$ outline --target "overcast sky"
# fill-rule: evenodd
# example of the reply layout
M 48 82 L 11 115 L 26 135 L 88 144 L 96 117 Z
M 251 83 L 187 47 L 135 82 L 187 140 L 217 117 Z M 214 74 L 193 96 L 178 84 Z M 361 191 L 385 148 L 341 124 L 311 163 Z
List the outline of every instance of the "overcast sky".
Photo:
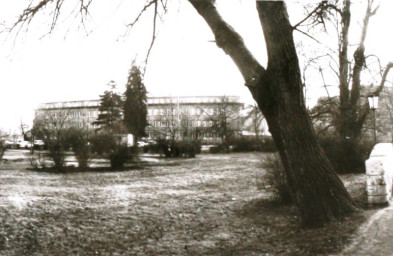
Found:
M 84 29 L 69 13 L 60 17 L 58 26 L 50 36 L 44 36 L 49 29 L 47 15 L 41 15 L 30 26 L 28 32 L 21 31 L 15 41 L 15 34 L 8 36 L 4 33 L 0 34 L 0 68 L 1 72 L 0 128 L 16 130 L 20 120 L 31 125 L 34 110 L 39 103 L 72 100 L 95 99 L 107 88 L 106 84 L 111 80 L 116 81 L 120 92 L 124 90 L 127 76 L 132 60 L 136 57 L 136 63 L 142 63 L 151 40 L 151 14 L 147 13 L 144 19 L 126 35 L 126 24 L 130 23 L 139 8 L 134 5 L 136 1 L 113 0 L 109 1 L 92 1 L 91 16 L 87 21 Z M 253 102 L 237 69 L 230 59 L 212 41 L 214 37 L 205 23 L 187 1 L 173 0 L 168 13 L 158 28 L 159 33 L 150 57 L 145 80 L 145 84 L 151 96 L 174 95 L 240 95 L 245 102 Z M 264 66 L 266 62 L 264 40 L 253 1 L 229 0 L 220 0 L 217 5 L 224 17 L 243 37 L 247 45 Z M 373 52 L 382 58 L 382 65 L 393 59 L 392 1 L 385 0 L 376 17 L 372 20 L 366 48 L 367 53 Z M 29 1 L 0 1 L 0 24 L 4 21 L 7 25 L 18 16 Z M 293 22 L 302 19 L 302 8 L 288 10 Z M 297 35 L 298 40 L 306 40 L 301 35 Z M 310 90 L 309 96 L 317 91 Z

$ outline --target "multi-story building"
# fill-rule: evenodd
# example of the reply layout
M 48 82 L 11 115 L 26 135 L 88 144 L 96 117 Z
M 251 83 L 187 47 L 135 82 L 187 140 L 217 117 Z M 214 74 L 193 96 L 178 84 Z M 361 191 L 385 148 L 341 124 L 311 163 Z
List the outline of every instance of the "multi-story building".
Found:
M 202 96 L 200 97 L 156 97 L 148 99 L 148 119 L 149 125 L 146 130 L 150 138 L 193 139 L 200 139 L 208 141 L 218 142 L 226 137 L 240 134 L 242 121 L 240 114 L 244 104 L 239 102 L 239 97 L 233 96 Z
M 212 142 L 221 140 L 228 136 L 232 136 L 240 133 L 242 125 L 241 111 L 245 105 L 235 96 L 201 96 L 197 97 L 149 97 L 147 101 L 148 111 L 148 121 L 149 125 L 146 129 L 146 133 L 153 139 L 185 139 L 190 138 L 195 139 L 199 139 Z M 95 128 L 93 122 L 98 118 L 100 101 L 98 100 L 87 100 L 83 101 L 74 101 L 45 103 L 40 105 L 36 111 L 36 120 L 40 120 L 50 124 L 60 124 L 66 127 L 80 127 Z
M 97 119 L 99 111 L 98 110 L 100 104 L 100 100 L 85 100 L 81 101 L 70 101 L 60 102 L 44 103 L 39 105 L 35 112 L 35 119 L 50 125 L 61 125 L 67 127 L 90 128 L 94 128 L 93 122 Z

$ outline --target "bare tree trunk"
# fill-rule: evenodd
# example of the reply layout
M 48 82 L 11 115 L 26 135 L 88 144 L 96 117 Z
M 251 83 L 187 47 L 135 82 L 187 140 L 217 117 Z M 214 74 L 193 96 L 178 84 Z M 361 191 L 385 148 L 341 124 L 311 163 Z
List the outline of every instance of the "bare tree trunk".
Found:
M 270 88 L 263 93 L 256 90 L 253 95 L 264 114 L 269 125 L 269 129 L 275 141 L 287 173 L 288 180 L 305 224 L 312 225 L 326 221 L 333 217 L 337 217 L 346 212 L 352 212 L 355 208 L 354 203 L 342 183 L 337 176 L 327 158 L 317 143 L 315 135 L 305 106 L 297 55 L 292 36 L 292 28 L 289 23 L 288 16 L 284 4 L 261 1 L 257 3 L 260 18 L 264 32 L 269 59 L 267 71 L 264 78 L 260 82 L 260 87 Z
M 269 128 L 280 154 L 293 193 L 304 224 L 308 226 L 315 226 L 346 213 L 356 210 L 356 206 L 321 149 L 317 144 L 316 137 L 306 110 L 303 96 L 299 65 L 292 35 L 293 30 L 289 22 L 285 2 L 257 1 L 257 7 L 265 37 L 269 59 L 267 69 L 265 69 L 257 62 L 246 48 L 241 38 L 219 15 L 211 1 L 189 0 L 209 25 L 216 37 L 217 45 L 223 49 L 235 62 L 243 76 L 249 89 L 268 122 Z
M 348 122 L 350 118 L 351 120 L 349 109 L 349 94 L 350 96 L 349 88 L 349 78 L 350 62 L 348 58 L 348 47 L 349 43 L 348 36 L 350 24 L 351 14 L 350 10 L 351 2 L 350 0 L 344 0 L 344 6 L 341 15 L 341 23 L 342 29 L 339 42 L 339 75 L 340 105 L 340 120 L 338 120 L 338 130 L 341 137 L 345 139 L 349 135 L 345 135 L 346 131 L 352 130 L 347 126 L 350 126 Z

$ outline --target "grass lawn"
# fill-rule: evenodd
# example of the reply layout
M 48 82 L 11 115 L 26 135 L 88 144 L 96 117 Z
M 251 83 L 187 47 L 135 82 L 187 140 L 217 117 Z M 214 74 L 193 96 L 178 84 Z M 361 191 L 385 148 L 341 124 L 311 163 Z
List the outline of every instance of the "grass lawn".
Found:
M 332 222 L 322 228 L 313 230 L 301 229 L 296 209 L 292 206 L 277 204 L 268 185 L 260 187 L 266 173 L 260 167 L 263 154 L 200 155 L 193 159 L 170 160 L 171 164 L 149 166 L 139 170 L 116 172 L 81 172 L 65 174 L 57 174 L 37 172 L 26 170 L 26 162 L 10 161 L 0 164 L 0 255 L 309 255 L 338 253 L 349 241 L 358 227 L 372 211 L 363 211 L 346 219 Z M 360 201 L 364 200 L 365 174 L 341 176 L 352 195 Z

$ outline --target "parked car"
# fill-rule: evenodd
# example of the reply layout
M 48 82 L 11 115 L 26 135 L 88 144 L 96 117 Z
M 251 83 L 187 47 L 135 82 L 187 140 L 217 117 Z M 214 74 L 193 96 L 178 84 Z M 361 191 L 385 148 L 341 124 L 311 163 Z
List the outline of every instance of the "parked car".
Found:
M 138 141 L 138 143 L 137 141 L 138 147 L 143 147 L 149 145 L 147 142 L 142 141 Z
M 18 142 L 13 140 L 5 140 L 4 144 L 6 148 L 11 149 L 15 149 L 19 147 Z
M 18 147 L 21 148 L 29 149 L 33 146 L 31 142 L 27 141 L 21 141 L 18 143 Z
M 43 149 L 45 145 L 45 143 L 41 140 L 34 140 L 34 148 L 37 149 Z

